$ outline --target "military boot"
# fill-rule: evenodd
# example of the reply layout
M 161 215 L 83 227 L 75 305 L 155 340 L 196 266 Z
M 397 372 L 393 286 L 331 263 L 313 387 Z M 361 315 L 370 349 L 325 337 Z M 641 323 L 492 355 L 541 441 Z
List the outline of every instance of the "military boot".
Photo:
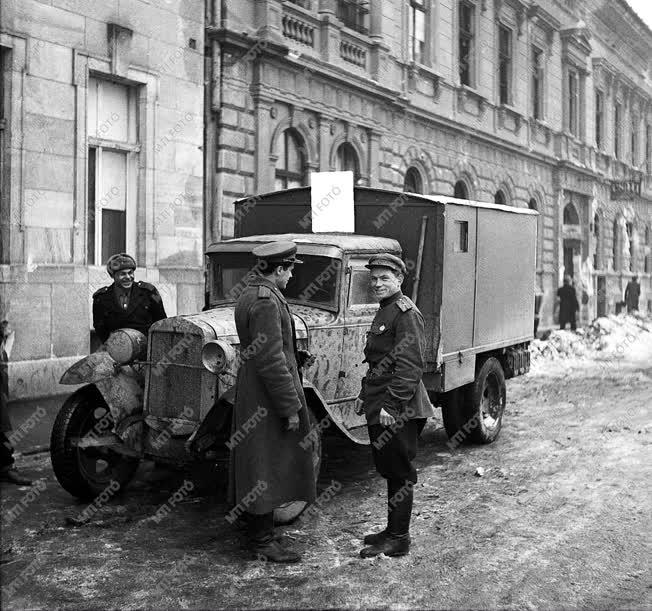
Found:
M 364 545 L 376 545 L 382 543 L 386 539 L 388 535 L 387 527 L 380 531 L 375 533 L 371 533 L 364 536 L 363 541 Z M 392 487 L 389 480 L 387 480 L 387 487 L 388 509 L 388 516 L 387 521 L 389 525 L 389 504 L 392 497 Z
M 384 531 L 385 535 L 381 537 L 382 533 L 376 533 L 374 537 L 376 542 L 362 549 L 359 555 L 363 558 L 369 558 L 382 554 L 392 557 L 406 555 L 409 551 L 411 542 L 409 534 L 409 527 L 413 501 L 413 482 L 399 482 L 388 480 L 388 510 L 388 528 Z M 366 536 L 365 543 L 369 540 Z
M 301 561 L 301 556 L 297 553 L 284 547 L 274 535 L 274 531 L 273 512 L 265 514 L 249 514 L 247 521 L 247 532 L 250 549 L 258 560 L 282 563 L 290 563 Z

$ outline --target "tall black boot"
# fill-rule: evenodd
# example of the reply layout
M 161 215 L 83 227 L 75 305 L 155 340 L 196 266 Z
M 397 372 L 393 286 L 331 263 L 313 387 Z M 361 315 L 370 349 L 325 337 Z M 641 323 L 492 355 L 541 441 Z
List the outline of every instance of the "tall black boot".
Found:
M 378 532 L 365 535 L 363 541 L 364 545 L 375 545 L 380 543 L 386 539 L 388 532 L 388 527 L 386 526 L 383 530 Z M 389 480 L 387 480 L 387 523 L 389 526 L 389 518 L 390 506 L 389 504 L 392 497 L 392 488 Z
M 274 529 L 273 512 L 263 514 L 250 514 L 247 526 L 249 544 L 252 551 L 255 555 L 257 559 L 267 561 L 282 563 L 291 563 L 300 561 L 301 558 L 299 554 L 282 546 L 280 542 L 274 538 Z
M 409 481 L 403 481 L 389 480 L 388 485 L 388 527 L 383 538 L 370 546 L 362 549 L 360 553 L 361 557 L 366 558 L 372 557 L 382 554 L 389 556 L 401 556 L 409 553 L 410 543 L 409 529 L 413 500 L 413 483 Z

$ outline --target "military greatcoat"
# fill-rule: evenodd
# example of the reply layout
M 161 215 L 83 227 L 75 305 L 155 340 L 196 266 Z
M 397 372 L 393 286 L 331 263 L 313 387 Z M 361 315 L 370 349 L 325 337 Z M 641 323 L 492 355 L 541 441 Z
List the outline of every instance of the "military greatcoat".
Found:
M 312 445 L 309 441 L 310 425 L 308 410 L 299 375 L 296 354 L 296 338 L 293 320 L 286 300 L 275 284 L 260 274 L 251 274 L 247 286 L 239 298 L 235 310 L 235 318 L 242 359 L 238 375 L 232 427 L 229 487 L 229 499 L 232 505 L 253 514 L 268 513 L 285 503 L 297 500 L 311 502 L 315 499 L 315 479 L 313 467 Z M 285 430 L 288 417 L 297 413 L 300 420 L 299 429 L 294 431 Z
M 114 284 L 99 289 L 93 296 L 93 322 L 96 333 L 102 342 L 106 341 L 112 331 L 122 328 L 129 328 L 137 330 L 147 336 L 150 327 L 154 322 L 166 318 L 166 314 L 161 297 L 154 285 L 141 281 L 133 283 L 126 308 L 121 307 Z
M 372 323 L 365 348 L 365 360 L 369 365 L 369 370 L 362 382 L 362 389 L 360 397 L 364 402 L 365 415 L 369 425 L 378 424 L 380 411 L 384 407 L 392 416 L 407 420 L 434 417 L 434 410 L 422 380 L 424 361 L 425 337 L 423 316 L 413 302 L 399 291 L 380 302 L 380 307 Z

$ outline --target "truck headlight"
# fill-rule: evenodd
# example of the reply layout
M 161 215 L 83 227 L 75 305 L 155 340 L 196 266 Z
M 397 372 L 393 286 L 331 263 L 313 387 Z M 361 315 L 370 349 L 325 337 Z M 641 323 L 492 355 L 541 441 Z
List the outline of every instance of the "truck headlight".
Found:
M 146 356 L 147 346 L 147 339 L 144 334 L 136 330 L 128 328 L 124 328 L 113 331 L 105 343 L 105 347 L 111 358 L 119 364 L 123 365 Z
M 215 374 L 219 374 L 226 371 L 235 358 L 235 351 L 229 343 L 221 340 L 214 340 L 205 344 L 201 351 L 202 364 L 207 370 Z

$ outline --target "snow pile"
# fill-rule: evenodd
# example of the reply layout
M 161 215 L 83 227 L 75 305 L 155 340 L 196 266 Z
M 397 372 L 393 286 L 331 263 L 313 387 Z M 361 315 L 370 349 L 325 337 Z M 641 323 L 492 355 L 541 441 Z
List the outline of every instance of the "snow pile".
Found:
M 564 330 L 554 330 L 544 339 L 537 339 L 530 343 L 531 360 L 534 362 L 543 359 L 553 360 L 562 358 L 579 357 L 594 357 L 598 354 L 619 356 L 629 347 L 644 337 L 652 343 L 652 319 L 641 315 L 621 314 L 602 317 L 595 320 L 586 328 L 580 328 L 575 332 Z

